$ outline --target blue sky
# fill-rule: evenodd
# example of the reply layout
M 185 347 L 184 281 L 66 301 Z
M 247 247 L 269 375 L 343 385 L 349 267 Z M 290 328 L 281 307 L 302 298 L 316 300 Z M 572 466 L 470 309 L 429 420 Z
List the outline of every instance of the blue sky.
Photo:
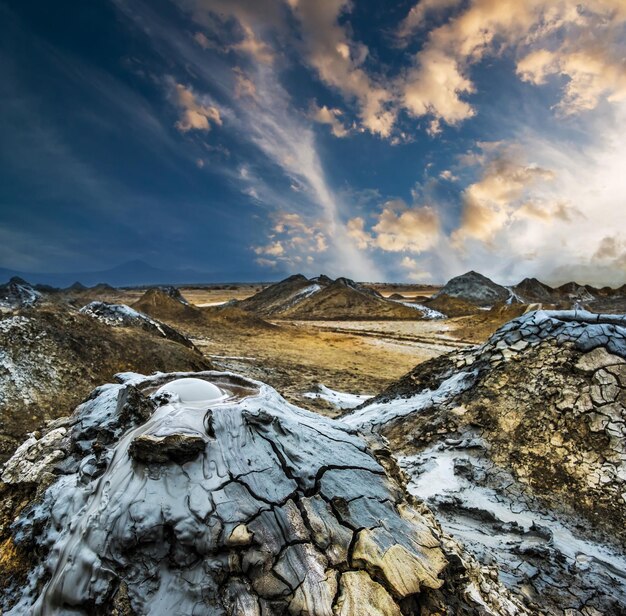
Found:
M 79 271 L 105 269 L 136 258 L 165 269 L 190 268 L 227 278 L 272 279 L 291 273 L 346 275 L 362 280 L 440 281 L 474 268 L 505 283 L 533 275 L 553 283 L 575 278 L 582 282 L 622 284 L 626 268 L 626 144 L 626 7 L 622 0 L 528 0 L 430 0 L 393 2 L 328 0 L 93 0 L 89 2 L 0 2 L 1 111 L 0 116 L 0 266 L 27 271 Z

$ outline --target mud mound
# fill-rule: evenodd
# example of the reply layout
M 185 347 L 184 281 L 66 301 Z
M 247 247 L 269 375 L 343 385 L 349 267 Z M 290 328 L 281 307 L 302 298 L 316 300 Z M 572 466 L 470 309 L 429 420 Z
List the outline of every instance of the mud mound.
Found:
M 423 317 L 423 311 L 397 302 L 386 300 L 375 291 L 360 286 L 350 280 L 340 278 L 294 305 L 280 312 L 281 318 L 309 320 L 378 319 L 416 319 Z
M 132 305 L 133 308 L 155 318 L 167 321 L 191 322 L 201 320 L 202 316 L 201 311 L 187 302 L 179 291 L 173 287 L 160 287 L 148 289 L 140 299 Z
M 511 294 L 508 289 L 496 283 L 479 273 L 472 271 L 451 279 L 434 297 L 436 298 L 443 295 L 458 298 L 470 303 L 480 306 L 491 306 L 497 303 L 506 301 L 510 298 Z
M 42 294 L 36 290 L 26 281 L 18 277 L 12 277 L 8 283 L 0 286 L 0 312 L 5 311 L 10 311 L 32 306 L 36 303 L 42 301 Z
M 626 610 L 626 559 L 623 552 L 626 542 L 626 316 L 598 315 L 580 311 L 536 311 L 524 315 L 500 328 L 484 345 L 444 356 L 421 365 L 377 398 L 343 419 L 351 425 L 385 434 L 412 479 L 412 490 L 437 509 L 448 529 L 454 528 L 480 559 L 497 561 L 502 566 L 512 588 L 528 598 L 532 607 L 559 614 L 586 606 L 592 613 L 621 614 Z
M 376 319 L 422 319 L 428 311 L 383 298 L 379 292 L 358 284 L 348 278 L 338 278 L 335 282 L 324 275 L 310 280 L 299 274 L 269 287 L 254 296 L 239 303 L 240 308 L 264 317 L 311 320 Z
M 455 317 L 473 315 L 482 311 L 476 305 L 458 297 L 453 297 L 443 293 L 431 298 L 424 298 L 423 303 L 427 306 L 444 314 L 450 317 Z
M 165 338 L 181 344 L 190 348 L 194 348 L 190 340 L 173 328 L 125 305 L 94 301 L 80 309 L 80 313 L 90 316 L 108 325 L 115 327 L 122 327 L 139 328 L 153 335 Z
M 511 288 L 519 298 L 526 303 L 553 303 L 555 299 L 555 290 L 551 287 L 534 278 L 526 278 L 518 284 Z
M 308 294 L 315 293 L 329 283 L 324 279 L 319 279 L 316 281 L 312 281 L 300 274 L 290 276 L 290 277 L 266 288 L 251 297 L 239 302 L 238 306 L 242 309 L 249 311 L 261 316 L 273 316 L 283 311 L 294 303 L 300 301 L 305 298 Z
M 21 311 L 19 315 L 0 319 L 0 460 L 5 459 L 21 441 L 25 434 L 37 428 L 46 420 L 65 415 L 99 383 L 111 379 L 115 373 L 130 370 L 140 370 L 144 372 L 198 369 L 206 368 L 209 364 L 198 352 L 161 336 L 153 335 L 142 329 L 112 327 L 94 318 L 60 306 Z
M 453 539 L 442 532 L 429 510 L 405 495 L 398 470 L 382 443 L 370 444 L 343 424 L 289 405 L 271 387 L 219 372 L 189 375 L 127 376 L 125 383 L 100 387 L 69 419 L 28 440 L 7 465 L 2 477 L 5 482 L 0 538 L 4 551 L 0 566 L 0 607 L 5 615 L 62 613 L 70 606 L 72 615 L 116 613 L 158 616 L 174 614 L 354 616 L 358 614 L 435 616 L 441 614 L 529 616 L 529 612 L 502 587 L 492 569 L 481 568 Z

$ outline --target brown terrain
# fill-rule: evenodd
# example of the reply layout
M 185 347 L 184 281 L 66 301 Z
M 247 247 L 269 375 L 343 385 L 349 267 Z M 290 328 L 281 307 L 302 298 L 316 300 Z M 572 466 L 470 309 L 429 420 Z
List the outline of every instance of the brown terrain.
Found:
M 145 396 L 173 375 L 157 374 L 140 380 L 121 375 L 122 384 L 99 387 L 119 373 L 192 372 L 215 369 L 243 376 L 221 375 L 238 391 L 256 390 L 249 378 L 267 383 L 286 399 L 269 396 L 254 414 L 243 401 L 235 417 L 218 419 L 218 441 L 210 441 L 232 457 L 232 490 L 242 490 L 249 472 L 229 442 L 253 431 L 255 446 L 267 447 L 249 481 L 268 476 L 262 490 L 275 490 L 274 477 L 290 483 L 294 466 L 284 465 L 285 446 L 305 479 L 335 472 L 352 474 L 329 498 L 331 517 L 355 516 L 350 537 L 335 535 L 330 543 L 345 546 L 346 555 L 331 572 L 327 600 L 333 601 L 340 580 L 344 616 L 355 614 L 352 602 L 375 587 L 386 603 L 380 614 L 558 614 L 562 616 L 617 616 L 626 607 L 625 538 L 624 408 L 626 340 L 624 317 L 592 314 L 600 309 L 626 312 L 624 289 L 596 289 L 571 283 L 555 289 L 531 279 L 509 289 L 471 271 L 440 288 L 411 285 L 363 285 L 347 279 L 291 277 L 277 284 L 186 288 L 114 289 L 105 285 L 50 291 L 15 279 L 0 289 L 0 456 L 4 460 L 32 433 L 7 465 L 0 486 L 0 577 L 22 585 L 35 560 L 23 542 L 14 543 L 13 519 L 21 512 L 27 532 L 38 533 L 27 508 L 59 474 L 81 472 L 87 482 L 108 466 L 105 453 L 124 430 L 151 422 L 154 400 Z M 406 603 L 400 612 L 393 602 L 405 592 L 398 583 L 415 568 L 401 550 L 403 521 L 390 537 L 379 530 L 388 486 L 363 497 L 372 481 L 366 468 L 349 464 L 350 455 L 369 448 L 380 463 L 395 489 L 407 490 L 411 524 L 431 529 L 433 553 L 422 561 L 433 570 L 406 593 L 414 596 L 426 579 L 436 592 L 445 578 L 441 593 L 421 591 L 420 603 Z M 189 435 L 185 429 L 166 438 L 158 433 L 137 437 L 128 453 L 136 462 L 152 465 L 181 464 L 206 449 L 206 437 Z M 307 392 L 326 392 L 321 385 L 339 392 L 376 396 L 352 411 Z M 248 519 L 256 533 L 274 532 L 275 521 L 254 523 L 268 501 L 277 511 L 286 504 L 265 495 Z M 281 553 L 313 549 L 313 544 L 280 536 Z M 236 525 L 230 538 L 236 549 L 249 549 L 251 534 Z M 128 613 L 125 586 L 116 587 L 116 613 Z M 464 583 L 482 592 L 479 603 L 496 609 L 484 612 L 474 596 L 458 592 Z M 316 481 L 295 498 L 305 504 L 324 482 Z M 210 439 L 216 439 L 216 425 L 208 413 L 203 423 Z M 312 523 L 315 536 L 317 510 L 306 511 L 301 526 Z M 298 601 L 298 580 L 289 575 L 292 601 Z M 270 470 L 276 447 L 282 448 L 279 469 Z M 356 434 L 368 435 L 362 445 L 344 444 Z M 466 552 L 442 532 L 460 537 L 470 552 Z M 305 583 L 302 593 L 316 593 L 323 586 Z M 319 413 L 312 419 L 285 402 Z M 146 590 L 139 584 L 132 599 L 136 606 Z M 91 407 L 104 414 L 94 428 Z M 109 426 L 110 395 L 117 405 Z M 89 395 L 71 418 L 62 418 Z M 394 514 L 385 510 L 384 519 L 396 525 Z M 298 507 L 284 515 L 299 520 Z M 568 312 L 541 312 L 560 305 Z M 316 536 L 315 550 L 329 542 Z M 400 560 L 385 562 L 387 550 Z M 384 435 L 392 447 L 389 451 L 378 437 Z M 236 420 L 241 436 L 230 433 Z M 222 508 L 217 516 L 238 514 Z M 113 546 L 126 537 L 111 536 Z M 223 501 L 241 503 L 241 495 Z M 303 435 L 313 425 L 314 438 Z M 175 571 L 189 564 L 176 561 Z

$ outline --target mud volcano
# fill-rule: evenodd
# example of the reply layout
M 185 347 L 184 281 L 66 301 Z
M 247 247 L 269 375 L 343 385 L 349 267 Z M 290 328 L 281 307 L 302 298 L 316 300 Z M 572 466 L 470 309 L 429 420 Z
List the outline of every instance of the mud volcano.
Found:
M 444 606 L 457 606 L 457 613 L 478 614 L 480 605 L 492 605 L 501 615 L 526 612 L 452 540 L 443 534 L 429 511 L 406 497 L 391 458 L 380 443 L 366 443 L 353 428 L 290 405 L 270 387 L 226 373 L 205 373 L 154 376 L 121 375 L 122 384 L 102 386 L 64 423 L 21 448 L 10 462 L 10 476 L 2 476 L 18 489 L 23 477 L 39 482 L 50 470 L 50 460 L 60 477 L 17 518 L 11 542 L 31 559 L 28 582 L 17 580 L 3 592 L 4 614 L 64 615 L 121 613 L 158 615 L 225 614 L 240 615 L 301 614 L 330 615 L 436 613 Z

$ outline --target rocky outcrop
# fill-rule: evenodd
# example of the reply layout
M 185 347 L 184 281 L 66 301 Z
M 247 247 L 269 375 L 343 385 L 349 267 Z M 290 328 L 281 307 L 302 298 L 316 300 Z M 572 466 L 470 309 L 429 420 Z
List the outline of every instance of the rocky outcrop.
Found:
M 376 290 L 366 287 L 346 278 L 339 278 L 333 281 L 324 275 L 310 280 L 301 275 L 295 275 L 269 287 L 238 304 L 240 308 L 265 317 L 300 320 L 397 319 L 413 320 L 423 318 L 432 318 L 433 311 L 425 307 L 386 299 Z
M 344 418 L 351 426 L 384 434 L 412 480 L 410 489 L 434 508 L 445 528 L 459 536 L 484 563 L 497 562 L 509 587 L 523 597 L 537 614 L 623 614 L 626 608 L 626 433 L 626 317 L 570 311 L 530 312 L 500 328 L 484 345 L 453 353 L 419 366 L 384 393 Z
M 52 426 L 23 446 L 6 467 L 13 469 L 4 479 L 5 503 L 16 503 L 15 511 L 5 506 L 0 528 L 0 600 L 4 614 L 58 614 L 70 608 L 73 614 L 106 614 L 122 609 L 129 614 L 317 615 L 321 616 L 371 614 L 376 616 L 462 614 L 467 616 L 529 614 L 498 582 L 492 569 L 483 568 L 440 528 L 430 512 L 403 492 L 402 475 L 384 445 L 374 437 L 365 442 L 351 427 L 292 406 L 269 387 L 228 374 L 206 373 L 192 375 L 219 387 L 225 396 L 202 401 L 202 384 L 193 383 L 193 395 L 180 383 L 187 375 L 162 375 L 150 378 L 126 374 L 123 383 L 101 388 L 67 420 Z M 168 439 L 176 452 L 194 450 L 186 459 L 136 455 L 138 441 Z M 25 483 L 30 486 L 39 481 L 40 491 L 24 498 Z M 154 442 L 144 451 L 159 451 Z
M 329 283 L 330 279 L 318 279 L 315 281 L 311 281 L 301 274 L 297 274 L 289 277 L 260 291 L 251 297 L 239 302 L 237 306 L 243 310 L 249 311 L 264 317 L 272 316 L 281 311 L 291 303 L 305 298 L 308 294 L 316 292 Z
M 179 322 L 196 321 L 201 319 L 201 311 L 189 304 L 177 288 L 173 287 L 160 287 L 156 288 L 148 289 L 140 299 L 131 306 L 135 309 L 149 315 L 154 318 L 169 321 L 175 320 Z
M 535 278 L 526 278 L 512 288 L 513 292 L 523 301 L 526 303 L 540 303 L 547 304 L 554 303 L 556 298 L 554 289 Z

